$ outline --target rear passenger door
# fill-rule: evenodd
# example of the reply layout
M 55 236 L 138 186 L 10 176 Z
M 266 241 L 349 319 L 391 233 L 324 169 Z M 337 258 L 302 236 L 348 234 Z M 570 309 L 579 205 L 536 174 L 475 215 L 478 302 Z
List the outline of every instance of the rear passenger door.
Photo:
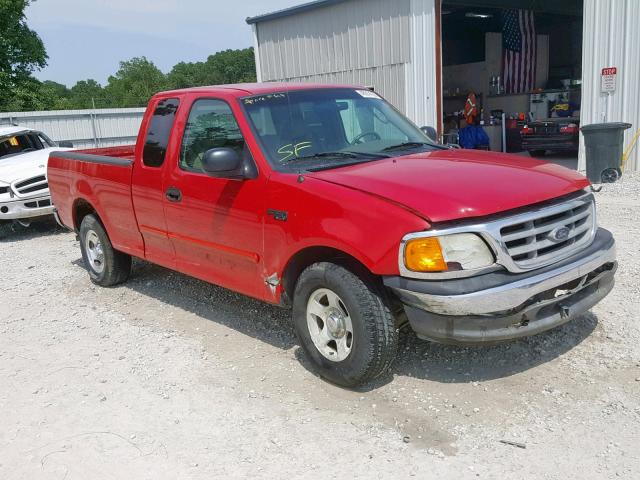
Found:
M 168 229 L 176 253 L 177 269 L 183 272 L 246 294 L 260 298 L 264 297 L 265 287 L 262 269 L 264 196 L 266 180 L 259 172 L 257 178 L 241 180 L 210 177 L 202 169 L 201 162 L 203 154 L 209 149 L 223 147 L 233 148 L 240 155 L 253 162 L 252 155 L 242 133 L 230 104 L 222 98 L 193 98 L 186 120 L 179 150 L 168 171 L 164 189 L 179 192 L 177 198 L 165 198 L 165 209 Z
M 154 111 L 147 124 L 141 126 L 141 132 L 136 149 L 136 156 L 132 179 L 132 200 L 139 228 L 145 243 L 145 258 L 152 262 L 175 269 L 175 255 L 172 244 L 168 235 L 164 209 L 165 192 L 163 187 L 164 173 L 167 158 L 175 146 L 171 144 L 172 133 L 180 101 L 178 98 L 160 98 L 148 107 Z

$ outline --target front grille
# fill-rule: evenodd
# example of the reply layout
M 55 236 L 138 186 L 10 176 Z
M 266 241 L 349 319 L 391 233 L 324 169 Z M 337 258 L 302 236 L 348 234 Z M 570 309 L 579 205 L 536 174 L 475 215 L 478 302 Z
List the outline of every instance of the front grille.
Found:
M 567 257 L 579 248 L 588 244 L 592 239 L 595 232 L 595 211 L 593 198 L 589 196 L 533 212 L 511 224 L 503 225 L 500 229 L 501 240 L 513 262 L 519 269 L 530 269 L 550 264 Z
M 48 190 L 48 185 L 46 177 L 44 175 L 40 175 L 14 184 L 14 189 L 18 195 L 25 195 L 37 192 L 44 191 Z
M 24 207 L 29 208 L 41 208 L 51 206 L 51 202 L 49 198 L 44 200 L 34 201 L 30 202 L 26 202 L 24 203 Z
M 9 187 L 8 187 L 2 186 L 4 187 L 0 187 L 0 194 L 4 194 L 8 193 L 9 189 Z

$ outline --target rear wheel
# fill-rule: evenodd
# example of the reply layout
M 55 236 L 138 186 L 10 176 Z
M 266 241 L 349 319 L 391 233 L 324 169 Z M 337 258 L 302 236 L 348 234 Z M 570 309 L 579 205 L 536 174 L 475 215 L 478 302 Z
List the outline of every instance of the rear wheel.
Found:
M 544 157 L 546 153 L 546 150 L 530 150 L 529 152 L 531 157 Z
M 104 228 L 95 215 L 86 215 L 83 220 L 80 227 L 80 243 L 83 259 L 93 283 L 106 287 L 113 286 L 126 281 L 130 274 L 132 261 L 130 256 L 114 249 Z
M 296 286 L 293 302 L 293 319 L 297 335 L 303 348 L 321 376 L 339 385 L 351 387 L 363 384 L 380 376 L 387 371 L 395 358 L 397 349 L 398 333 L 393 316 L 381 295 L 374 288 L 350 271 L 336 264 L 323 262 L 311 265 L 301 275 Z

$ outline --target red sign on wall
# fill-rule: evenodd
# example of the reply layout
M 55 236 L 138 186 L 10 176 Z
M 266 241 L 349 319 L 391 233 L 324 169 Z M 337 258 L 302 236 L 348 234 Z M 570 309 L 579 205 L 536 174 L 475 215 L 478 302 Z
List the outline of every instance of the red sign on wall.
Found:
M 601 74 L 601 91 L 604 93 L 613 93 L 616 89 L 616 85 L 617 67 L 608 67 L 602 69 Z

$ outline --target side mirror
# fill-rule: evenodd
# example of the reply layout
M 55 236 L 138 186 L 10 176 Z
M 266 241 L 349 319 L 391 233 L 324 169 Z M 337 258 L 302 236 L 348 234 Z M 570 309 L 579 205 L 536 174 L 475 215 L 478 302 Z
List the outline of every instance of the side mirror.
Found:
M 73 148 L 73 143 L 70 141 L 60 141 L 59 143 L 58 141 L 58 146 L 62 148 Z
M 438 141 L 438 137 L 437 132 L 434 127 L 428 126 L 424 126 L 420 127 L 420 129 L 430 140 L 437 143 Z
M 244 163 L 240 155 L 232 148 L 223 147 L 221 148 L 214 148 L 206 151 L 203 156 L 202 161 L 202 167 L 205 173 L 213 177 L 222 178 L 240 179 L 245 178 L 245 172 Z

